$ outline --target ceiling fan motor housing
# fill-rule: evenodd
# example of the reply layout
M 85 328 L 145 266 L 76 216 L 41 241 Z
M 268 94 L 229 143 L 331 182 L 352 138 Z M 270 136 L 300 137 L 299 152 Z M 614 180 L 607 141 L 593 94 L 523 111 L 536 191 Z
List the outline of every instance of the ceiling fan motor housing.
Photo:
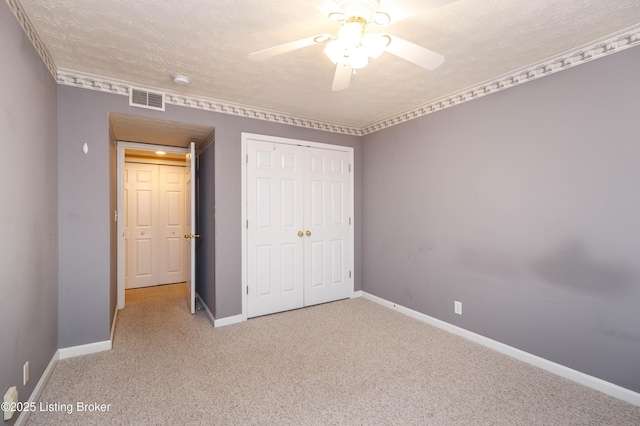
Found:
M 370 22 L 374 13 L 379 7 L 378 0 L 339 0 L 335 3 L 342 8 L 347 16 L 348 17 L 360 17 L 364 18 L 368 22 Z

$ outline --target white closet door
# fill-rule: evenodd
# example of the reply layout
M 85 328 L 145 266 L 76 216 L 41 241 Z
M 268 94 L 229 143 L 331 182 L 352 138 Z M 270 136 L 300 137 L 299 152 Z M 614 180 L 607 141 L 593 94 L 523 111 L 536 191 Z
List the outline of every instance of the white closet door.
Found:
M 304 259 L 305 269 L 305 281 L 304 302 L 305 306 L 328 302 L 350 297 L 353 289 L 353 283 L 350 271 L 353 263 L 352 254 L 353 252 L 349 220 L 350 204 L 349 153 L 342 151 L 313 148 L 305 148 L 304 209 L 305 230 L 309 235 L 305 235 Z
M 159 215 L 158 246 L 159 265 L 158 284 L 180 283 L 185 281 L 185 270 L 184 266 L 185 254 L 185 244 L 183 232 L 185 224 L 185 167 L 158 165 L 159 183 Z
M 303 250 L 304 234 L 298 235 L 303 229 L 303 162 L 302 158 L 303 152 L 299 146 L 279 144 L 254 140 L 249 140 L 247 144 L 247 250 L 248 318 L 303 307 Z
M 158 182 L 158 165 L 126 163 L 125 168 L 128 178 L 128 187 L 126 191 L 128 199 L 127 205 L 128 215 L 127 221 L 129 250 L 125 288 L 136 288 L 157 285 L 158 281 L 158 259 L 155 242 L 158 216 L 157 186 Z

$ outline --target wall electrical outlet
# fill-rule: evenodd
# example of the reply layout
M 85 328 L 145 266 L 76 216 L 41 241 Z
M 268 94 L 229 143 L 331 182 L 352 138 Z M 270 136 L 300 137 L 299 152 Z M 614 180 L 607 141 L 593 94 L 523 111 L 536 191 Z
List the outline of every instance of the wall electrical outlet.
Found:
M 26 385 L 29 379 L 29 361 L 28 361 L 24 364 L 23 369 L 23 385 Z
M 458 301 L 454 301 L 454 313 L 460 315 L 462 315 L 462 302 Z

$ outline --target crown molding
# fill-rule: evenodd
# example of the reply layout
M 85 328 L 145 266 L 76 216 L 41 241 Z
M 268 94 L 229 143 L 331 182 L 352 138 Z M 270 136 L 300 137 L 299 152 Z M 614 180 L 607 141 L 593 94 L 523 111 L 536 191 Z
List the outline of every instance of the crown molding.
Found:
M 196 149 L 196 155 L 198 156 L 200 155 L 215 142 L 215 128 L 214 128 L 210 135 L 203 141 L 195 147 Z
M 139 85 L 139 84 L 65 69 L 58 69 L 56 79 L 59 84 L 106 92 L 114 94 L 129 96 L 131 86 L 162 92 L 166 104 L 188 107 L 249 118 L 331 132 L 352 135 L 361 136 L 362 132 L 360 128 L 339 125 L 310 119 L 274 111 L 267 110 L 210 98 L 200 97 L 169 92 L 161 88 Z
M 6 2 L 23 29 L 24 32 L 32 43 L 42 60 L 54 79 L 56 78 L 57 68 L 53 59 L 45 45 L 41 40 L 38 34 L 23 8 L 18 0 L 6 0 Z
M 364 127 L 360 129 L 363 135 L 371 133 L 454 106 L 530 81 L 579 65 L 640 44 L 640 23 L 618 32 L 546 59 L 452 94 Z

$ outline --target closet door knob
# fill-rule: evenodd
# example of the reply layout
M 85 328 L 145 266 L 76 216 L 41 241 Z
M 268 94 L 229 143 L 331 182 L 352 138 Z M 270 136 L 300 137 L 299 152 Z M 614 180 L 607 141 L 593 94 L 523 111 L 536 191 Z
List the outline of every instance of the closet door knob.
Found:
M 311 233 L 308 229 L 305 234 L 306 234 L 306 236 L 310 237 L 311 235 Z
M 297 235 L 300 237 L 303 237 L 304 234 L 303 231 L 298 231 Z

